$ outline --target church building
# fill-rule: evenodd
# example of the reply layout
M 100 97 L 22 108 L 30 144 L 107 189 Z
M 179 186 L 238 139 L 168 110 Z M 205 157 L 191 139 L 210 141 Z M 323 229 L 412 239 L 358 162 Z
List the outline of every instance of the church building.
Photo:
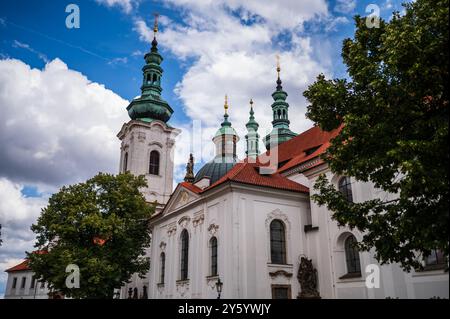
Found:
M 356 250 L 354 243 L 360 241 L 363 234 L 338 225 L 326 207 L 319 207 L 311 198 L 314 192 L 313 185 L 320 174 L 325 174 L 349 201 L 359 202 L 375 198 L 391 198 L 395 196 L 376 189 L 373 184 L 360 182 L 349 176 L 335 176 L 320 156 L 329 148 L 332 139 L 339 134 L 339 129 L 329 132 L 323 131 L 317 126 L 298 134 L 290 130 L 288 93 L 283 90 L 279 64 L 272 94 L 273 130 L 261 139 L 258 133 L 259 127 L 251 99 L 245 140 L 246 146 L 245 158 L 240 161 L 235 149 L 239 138 L 232 124 L 227 97 L 225 99 L 223 120 L 212 140 L 215 145 L 215 156 L 194 174 L 194 158 L 190 156 L 185 179 L 173 189 L 173 152 L 176 136 L 181 132 L 168 123 L 173 111 L 161 95 L 162 57 L 158 50 L 157 25 L 150 52 L 146 54 L 140 97 L 133 99 L 127 109 L 131 120 L 125 124 L 117 135 L 121 142 L 120 171 L 146 176 L 149 185 L 143 192 L 149 204 L 156 205 L 156 210 L 151 220 L 152 245 L 147 251 L 152 265 L 146 278 L 133 277 L 130 283 L 121 289 L 120 298 L 147 296 L 151 298 L 217 298 L 219 291 L 222 298 L 426 298 L 449 296 L 449 284 L 448 265 L 440 251 L 436 251 L 424 261 L 424 271 L 404 272 L 397 264 L 379 265 L 374 257 L 374 251 L 364 252 Z

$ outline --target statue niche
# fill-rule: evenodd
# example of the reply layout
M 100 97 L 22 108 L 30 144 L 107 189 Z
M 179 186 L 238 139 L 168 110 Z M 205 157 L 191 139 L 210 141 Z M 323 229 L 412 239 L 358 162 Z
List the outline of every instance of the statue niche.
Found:
M 312 264 L 312 260 L 305 257 L 301 257 L 300 265 L 299 266 L 298 273 L 297 277 L 301 287 L 301 291 L 297 298 L 300 299 L 317 299 L 321 298 L 319 293 L 317 290 L 317 271 Z

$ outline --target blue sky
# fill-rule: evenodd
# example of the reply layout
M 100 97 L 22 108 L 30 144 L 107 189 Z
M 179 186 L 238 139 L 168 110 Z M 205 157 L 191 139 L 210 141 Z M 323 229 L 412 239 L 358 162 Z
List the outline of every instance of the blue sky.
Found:
M 241 137 L 245 134 L 244 125 L 248 118 L 248 101 L 253 98 L 261 135 L 265 135 L 271 124 L 271 94 L 276 86 L 275 55 L 281 55 L 281 75 L 291 108 L 290 117 L 292 131 L 301 132 L 313 124 L 304 117 L 307 103 L 301 94 L 320 72 L 330 77 L 346 77 L 346 70 L 340 58 L 342 39 L 352 36 L 354 29 L 352 17 L 356 14 L 365 15 L 367 5 L 373 3 L 379 6 L 381 16 L 388 20 L 393 10 L 401 10 L 400 0 L 365 1 L 359 0 L 282 0 L 276 1 L 248 0 L 93 0 L 65 1 L 43 0 L 39 1 L 18 0 L 0 2 L 0 142 L 0 221 L 3 225 L 3 245 L 0 249 L 0 297 L 3 293 L 6 277 L 3 270 L 17 262 L 24 256 L 24 251 L 32 249 L 34 236 L 28 228 L 36 219 L 50 194 L 63 185 L 82 181 L 100 171 L 117 173 L 120 144 L 115 135 L 128 119 L 125 108 L 130 100 L 139 94 L 143 56 L 149 50 L 154 11 L 160 13 L 159 47 L 164 58 L 163 95 L 175 111 L 170 124 L 183 130 L 175 156 L 175 183 L 184 176 L 184 166 L 190 151 L 195 150 L 196 169 L 211 158 L 212 144 L 210 140 L 221 121 L 224 94 L 228 94 L 230 101 L 230 119 Z M 80 7 L 80 29 L 68 29 L 65 24 L 67 14 L 64 9 L 72 2 Z M 190 134 L 193 120 L 202 125 L 202 135 L 193 139 Z M 242 140 L 238 146 L 239 156 L 244 155 Z

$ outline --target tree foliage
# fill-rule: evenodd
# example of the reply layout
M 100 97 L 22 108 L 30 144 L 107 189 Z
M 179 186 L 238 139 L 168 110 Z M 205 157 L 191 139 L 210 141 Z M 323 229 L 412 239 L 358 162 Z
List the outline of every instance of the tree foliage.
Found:
M 37 278 L 48 282 L 51 289 L 62 292 L 68 297 L 79 298 L 112 298 L 114 289 L 119 288 L 135 273 L 143 275 L 149 270 L 149 261 L 143 256 L 150 243 L 150 235 L 148 231 L 149 220 L 154 208 L 147 204 L 140 190 L 146 183 L 144 176 L 136 177 L 128 173 L 115 176 L 101 173 L 86 182 L 62 188 L 59 192 L 51 196 L 47 207 L 43 208 L 37 223 L 30 228 L 37 234 L 36 248 L 49 253 L 28 253 L 29 263 Z M 70 264 L 78 265 L 80 272 L 80 288 L 70 288 L 66 287 L 66 267 Z
M 376 248 L 376 257 L 381 263 L 398 262 L 407 270 L 413 267 L 421 267 L 417 255 L 428 256 L 433 249 L 441 249 L 448 258 L 449 238 L 449 182 L 448 178 L 449 150 L 448 146 L 449 94 L 449 56 L 448 52 L 449 24 L 449 0 L 418 0 L 405 5 L 405 14 L 394 13 L 390 22 L 380 21 L 380 28 L 368 28 L 364 17 L 355 16 L 356 28 L 354 39 L 344 39 L 342 54 L 343 60 L 347 67 L 349 79 L 328 80 L 321 74 L 303 95 L 310 101 L 307 116 L 325 130 L 331 130 L 342 126 L 341 132 L 332 142 L 325 159 L 334 173 L 351 175 L 360 181 L 371 182 L 378 188 L 396 195 L 355 203 L 347 202 L 325 177 L 321 176 L 314 185 L 318 192 L 313 198 L 319 205 L 325 205 L 333 211 L 333 217 L 339 224 L 358 229 L 365 234 L 360 249 Z

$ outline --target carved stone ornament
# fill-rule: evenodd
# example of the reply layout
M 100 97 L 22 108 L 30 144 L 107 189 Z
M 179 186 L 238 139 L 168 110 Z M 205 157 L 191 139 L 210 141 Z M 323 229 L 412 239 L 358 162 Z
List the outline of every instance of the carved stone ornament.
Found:
M 163 252 L 164 251 L 166 247 L 166 243 L 165 242 L 161 242 L 160 244 L 160 248 Z
M 196 227 L 199 225 L 203 224 L 204 220 L 204 214 L 202 214 L 193 218 L 193 226 Z
M 208 231 L 212 237 L 213 236 L 217 233 L 217 232 L 219 228 L 219 226 L 213 223 L 214 224 L 212 224 L 208 227 Z
M 176 224 L 173 224 L 168 226 L 167 234 L 169 237 L 175 234 L 177 230 L 177 228 Z
M 312 260 L 305 257 L 301 257 L 300 265 L 299 266 L 298 273 L 297 277 L 301 287 L 301 291 L 297 298 L 300 299 L 316 299 L 320 298 L 320 294 L 317 290 L 317 271 L 312 264 Z

